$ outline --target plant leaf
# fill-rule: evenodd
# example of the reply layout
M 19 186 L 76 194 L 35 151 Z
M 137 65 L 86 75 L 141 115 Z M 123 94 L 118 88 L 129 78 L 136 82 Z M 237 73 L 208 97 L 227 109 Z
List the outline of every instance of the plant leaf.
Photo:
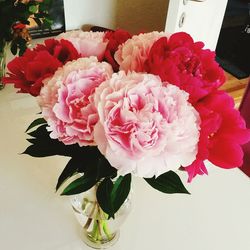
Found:
M 52 23 L 53 25 L 53 20 L 50 19 L 46 17 L 46 18 L 43 19 L 43 26 L 46 28 L 51 28 Z
M 70 159 L 66 166 L 59 177 L 58 180 L 56 187 L 56 192 L 64 182 L 69 178 L 73 176 L 82 165 L 82 161 L 77 158 L 74 158 Z
M 111 194 L 113 186 L 113 182 L 109 179 L 111 178 L 105 178 L 98 186 L 96 194 L 97 200 L 102 210 L 109 215 L 109 217 L 115 218 L 114 217 L 114 210 L 111 198 Z
M 54 155 L 58 155 L 74 157 L 79 157 L 79 155 L 84 156 L 84 157 L 90 155 L 92 158 L 97 155 L 92 152 L 99 152 L 97 148 L 95 147 L 81 147 L 77 144 L 70 145 L 66 145 L 56 139 L 51 139 L 49 135 L 49 133 L 46 128 L 48 126 L 45 124 L 40 126 L 35 130 L 27 134 L 34 138 L 30 139 L 27 139 L 32 143 L 23 153 L 23 154 L 27 154 L 34 157 L 45 157 Z
M 38 118 L 32 122 L 26 130 L 25 132 L 27 132 L 31 129 L 39 125 L 47 123 L 45 119 L 43 118 Z
M 86 191 L 93 187 L 96 183 L 96 179 L 91 178 L 87 176 L 83 175 L 83 176 L 77 179 L 72 182 L 65 188 L 61 194 L 62 195 L 69 195 L 78 194 Z
M 29 8 L 29 12 L 31 12 L 33 14 L 37 12 L 38 8 L 36 5 L 30 5 Z
M 111 177 L 115 177 L 117 174 L 117 169 L 111 166 L 107 159 L 102 155 L 100 153 L 99 157 L 99 161 L 98 164 L 94 165 L 95 166 L 96 166 L 95 170 L 97 178 L 102 179 L 100 178 Z M 93 166 L 92 164 L 91 168 L 93 168 Z
M 171 194 L 176 193 L 181 193 L 190 194 L 185 187 L 182 182 L 180 178 L 176 173 L 172 171 L 169 171 L 165 173 L 156 178 L 155 177 L 151 178 L 144 178 L 147 183 L 157 190 L 162 192 L 165 193 Z
M 111 194 L 111 200 L 113 205 L 114 211 L 114 213 L 116 213 L 122 205 L 127 198 L 130 191 L 131 185 L 131 174 L 127 174 L 127 175 L 119 177 L 114 184 L 113 187 Z
M 11 48 L 10 49 L 13 55 L 16 55 L 17 53 L 18 47 L 16 42 L 14 40 L 11 44 Z

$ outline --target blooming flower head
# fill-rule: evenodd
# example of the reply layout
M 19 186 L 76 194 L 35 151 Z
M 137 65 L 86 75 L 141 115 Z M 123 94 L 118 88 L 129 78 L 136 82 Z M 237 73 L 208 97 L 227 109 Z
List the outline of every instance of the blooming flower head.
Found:
M 92 57 L 88 58 L 81 58 L 75 61 L 67 63 L 66 65 L 56 71 L 53 77 L 47 81 L 41 91 L 41 94 L 38 99 L 44 117 L 48 122 L 51 138 L 58 139 L 65 144 L 72 144 L 77 143 L 81 146 L 86 145 L 91 145 L 95 144 L 93 133 L 93 129 L 98 120 L 98 117 L 96 109 L 93 103 L 93 94 L 95 93 L 95 89 L 104 81 L 110 78 L 113 72 L 111 66 L 105 62 L 99 63 L 96 57 Z
M 85 57 L 96 56 L 100 62 L 102 60 L 107 46 L 108 41 L 104 40 L 105 32 L 91 32 L 93 31 L 86 32 L 81 30 L 77 30 L 75 31 L 71 31 L 60 34 L 57 38 L 58 39 L 64 39 L 70 41 L 74 46 L 78 52 L 81 56 L 81 57 Z
M 107 47 L 104 56 L 104 60 L 111 64 L 115 72 L 119 70 L 119 66 L 115 59 L 114 60 L 114 55 L 120 45 L 124 43 L 129 39 L 131 38 L 131 35 L 127 31 L 120 29 L 118 29 L 118 30 L 106 32 L 105 37 L 108 41 Z
M 25 93 L 29 93 L 34 96 L 38 96 L 43 85 L 43 82 L 46 78 L 51 77 L 58 68 L 67 62 L 79 58 L 80 56 L 74 47 L 71 42 L 63 39 L 59 41 L 54 39 L 45 39 L 44 44 L 38 44 L 33 50 L 27 49 L 23 56 L 14 58 L 8 65 L 9 72 L 7 77 L 3 78 L 5 83 L 14 83 L 15 88 L 20 88 L 19 92 Z
M 51 39 L 47 39 L 44 41 L 44 45 L 40 44 L 39 44 L 35 47 L 34 51 L 47 51 L 53 56 L 59 60 L 63 64 L 67 63 L 66 62 L 78 59 L 80 56 L 80 55 L 75 48 L 71 42 L 67 40 L 61 39 L 62 40 Z
M 154 32 L 135 35 L 130 39 L 129 39 L 122 45 L 120 45 L 114 57 L 120 66 L 120 70 L 128 71 L 145 72 L 144 65 L 144 63 L 148 57 L 151 47 L 155 41 L 164 36 L 166 34 L 162 32 L 158 32 L 154 31 Z
M 198 174 L 208 174 L 204 161 L 208 160 L 217 166 L 228 169 L 241 166 L 243 158 L 242 145 L 250 140 L 250 133 L 238 111 L 234 109 L 233 100 L 223 91 L 217 90 L 225 81 L 224 72 L 215 61 L 215 53 L 205 49 L 203 42 L 194 42 L 190 36 L 183 32 L 177 33 L 170 36 L 163 32 L 154 32 L 141 34 L 131 37 L 128 32 L 121 30 L 106 32 L 84 32 L 79 30 L 63 33 L 55 39 L 46 39 L 43 45 L 37 45 L 33 50 L 27 49 L 23 56 L 16 58 L 8 64 L 9 74 L 4 79 L 4 83 L 11 83 L 22 92 L 37 96 L 42 113 L 48 124 L 48 129 L 51 138 L 57 139 L 67 145 L 77 143 L 81 146 L 96 145 L 112 166 L 118 170 L 118 174 L 124 175 L 128 173 L 147 178 L 156 177 L 170 170 L 175 171 L 182 166 L 189 174 L 189 182 Z
M 198 174 L 208 174 L 204 164 L 204 160 L 207 159 L 214 164 L 219 167 L 227 169 L 239 167 L 243 164 L 243 151 L 241 146 L 250 140 L 250 130 L 246 129 L 245 121 L 240 115 L 239 111 L 234 108 L 234 101 L 228 94 L 223 91 L 216 91 L 205 98 L 196 104 L 196 108 L 200 115 L 201 121 L 201 126 L 197 158 L 191 165 L 186 168 L 188 172 L 190 181 Z
M 46 50 L 37 52 L 27 49 L 23 56 L 14 58 L 8 65 L 8 69 L 9 71 L 8 76 L 3 79 L 5 83 L 9 83 L 14 84 L 15 88 L 18 88 L 20 93 L 29 93 L 34 96 L 38 96 L 43 85 L 43 80 L 47 78 L 52 76 L 57 69 L 63 64 L 54 57 Z
M 194 103 L 218 88 L 225 82 L 225 77 L 223 71 L 215 60 L 215 53 L 207 49 L 203 49 L 204 45 L 202 42 L 194 42 L 190 35 L 183 32 L 179 32 L 174 34 L 168 38 L 167 37 L 163 37 L 156 41 L 151 48 L 147 59 L 144 66 L 145 71 L 160 76 L 162 81 L 166 81 L 178 86 L 179 87 L 189 93 L 191 102 Z
M 141 177 L 150 177 L 157 176 L 169 170 L 175 170 L 181 166 L 186 166 L 192 163 L 195 159 L 199 134 L 199 118 L 198 114 L 195 110 L 188 102 L 188 94 L 181 90 L 177 87 L 169 84 L 167 87 L 162 86 L 160 78 L 151 74 L 133 73 L 126 74 L 122 71 L 117 74 L 113 74 L 112 78 L 102 83 L 97 89 L 95 95 L 95 104 L 97 108 L 100 119 L 95 127 L 94 134 L 99 149 L 106 157 L 113 167 L 117 168 L 120 174 L 132 173 Z

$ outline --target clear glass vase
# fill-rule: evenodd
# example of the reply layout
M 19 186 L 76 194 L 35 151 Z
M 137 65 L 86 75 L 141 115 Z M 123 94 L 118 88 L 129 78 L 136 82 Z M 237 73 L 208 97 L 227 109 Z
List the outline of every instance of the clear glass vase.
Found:
M 2 42 L 2 47 L 0 47 L 0 90 L 4 88 L 5 85 L 4 84 L 2 80 L 2 79 L 5 75 L 6 69 L 6 60 L 8 44 L 7 42 Z
M 123 223 L 131 210 L 131 196 L 130 194 L 121 207 L 117 212 L 114 219 L 112 218 L 108 218 L 108 216 L 100 207 L 98 203 L 96 198 L 96 194 L 97 186 L 95 186 L 86 192 L 76 195 L 71 198 L 71 202 L 73 210 L 78 221 L 82 227 L 82 240 L 89 246 L 93 248 L 100 249 L 104 249 L 109 247 L 115 244 L 119 237 L 119 231 L 120 227 Z

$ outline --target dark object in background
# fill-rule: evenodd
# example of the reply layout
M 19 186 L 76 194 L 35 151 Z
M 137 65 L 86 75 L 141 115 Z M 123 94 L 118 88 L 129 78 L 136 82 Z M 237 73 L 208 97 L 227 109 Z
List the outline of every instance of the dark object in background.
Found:
M 250 80 L 249 83 L 247 87 L 243 98 L 241 104 L 239 108 L 239 110 L 243 118 L 245 119 L 247 128 L 249 128 L 250 130 Z M 243 161 L 244 161 L 242 166 L 241 169 L 246 175 L 250 177 L 250 142 L 244 145 L 243 146 L 244 157 Z
M 100 32 L 113 31 L 113 30 L 103 27 L 97 26 L 92 26 L 90 29 L 91 31 L 96 32 Z
M 248 77 L 250 74 L 250 0 L 229 0 L 226 11 L 216 50 L 217 60 L 224 69 L 236 77 L 240 79 Z
M 52 21 L 51 28 L 43 28 L 33 27 L 29 29 L 29 32 L 32 38 L 39 38 L 43 37 L 54 36 L 59 34 L 65 31 L 65 22 L 64 9 L 64 5 L 63 0 L 54 0 L 49 11 L 49 15 Z
M 13 55 L 17 54 L 22 55 L 25 51 L 30 40 L 30 37 L 26 28 L 26 25 L 30 25 L 30 22 L 34 22 L 37 27 L 41 27 L 42 25 L 46 24 L 47 27 L 50 27 L 51 19 L 49 19 L 49 10 L 51 6 L 52 0 L 41 1 L 31 0 L 26 1 L 8 0 L 0 0 L 0 51 L 2 54 L 6 47 L 6 45 L 10 44 L 10 49 Z

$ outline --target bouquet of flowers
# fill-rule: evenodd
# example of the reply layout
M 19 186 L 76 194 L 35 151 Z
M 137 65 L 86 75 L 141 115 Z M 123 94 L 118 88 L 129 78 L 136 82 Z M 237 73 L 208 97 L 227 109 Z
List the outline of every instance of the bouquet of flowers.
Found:
M 26 25 L 29 25 L 32 19 L 38 26 L 45 27 L 50 27 L 52 22 L 49 17 L 49 10 L 52 0 L 0 0 L 0 60 L 0 90 L 4 88 L 4 85 L 2 79 L 5 75 L 6 61 L 7 51 L 9 47 L 13 55 L 17 54 L 22 55 L 25 51 L 31 39 L 28 29 L 27 30 Z
M 23 56 L 16 58 L 8 64 L 9 74 L 5 79 L 5 83 L 12 83 L 22 93 L 28 93 L 36 97 L 41 110 L 41 117 L 32 122 L 27 130 L 31 144 L 23 153 L 36 157 L 59 155 L 70 157 L 70 160 L 59 177 L 56 190 L 71 179 L 75 178 L 63 190 L 62 195 L 69 195 L 81 193 L 95 187 L 97 202 L 90 210 L 91 215 L 98 214 L 98 219 L 94 220 L 93 216 L 86 222 L 84 227 L 92 239 L 102 241 L 104 236 L 110 238 L 106 222 L 110 218 L 114 218 L 129 194 L 132 175 L 142 177 L 150 186 L 164 193 L 188 193 L 177 173 L 180 169 L 187 172 L 189 182 L 198 175 L 209 174 L 203 161 L 208 160 L 218 167 L 228 169 L 242 166 L 243 153 L 240 146 L 250 140 L 250 132 L 246 127 L 243 119 L 234 107 L 234 101 L 230 96 L 219 88 L 225 81 L 224 73 L 215 60 L 215 53 L 205 48 L 203 42 L 194 42 L 190 35 L 182 32 L 170 35 L 163 32 L 142 33 L 134 36 L 123 30 L 102 32 L 93 32 L 73 31 L 64 33 L 53 39 L 45 40 L 44 44 L 39 44 L 32 50 L 28 49 Z M 85 208 L 89 200 L 85 200 Z
M 39 26 L 44 25 L 49 27 L 52 21 L 50 20 L 48 12 L 52 2 L 52 0 L 0 0 L 0 26 L 2 27 L 0 31 L 0 52 L 2 51 L 7 43 L 11 42 L 11 52 L 15 55 L 19 49 L 19 55 L 23 54 L 27 46 L 27 42 L 31 40 L 28 30 L 26 29 L 26 25 L 29 25 L 31 19 Z

